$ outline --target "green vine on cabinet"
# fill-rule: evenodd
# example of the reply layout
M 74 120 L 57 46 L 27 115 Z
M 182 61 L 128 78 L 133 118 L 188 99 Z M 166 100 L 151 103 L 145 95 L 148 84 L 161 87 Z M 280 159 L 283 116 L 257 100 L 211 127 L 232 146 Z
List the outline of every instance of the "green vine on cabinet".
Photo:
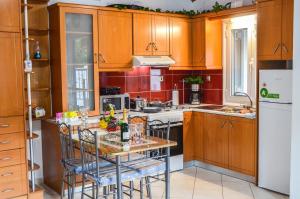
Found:
M 163 13 L 180 14 L 188 16 L 194 16 L 200 14 L 212 12 L 219 12 L 223 10 L 230 9 L 231 7 L 231 2 L 224 4 L 226 5 L 222 5 L 218 2 L 217 3 L 216 1 L 211 10 L 204 10 L 200 12 L 201 11 L 189 10 L 185 10 L 185 9 L 178 11 L 172 11 L 168 10 L 162 11 L 163 10 L 159 8 L 155 9 L 152 9 L 148 7 L 139 6 L 137 5 L 119 4 L 114 4 L 107 6 L 110 7 L 116 8 L 121 10 L 126 9 L 138 10 L 143 11 L 147 11 Z

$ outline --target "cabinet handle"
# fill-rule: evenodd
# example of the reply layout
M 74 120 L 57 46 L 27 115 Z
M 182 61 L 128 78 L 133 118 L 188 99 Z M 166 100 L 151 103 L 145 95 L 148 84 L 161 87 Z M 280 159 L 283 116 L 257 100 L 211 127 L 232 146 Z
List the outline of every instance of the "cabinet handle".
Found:
M 149 49 L 152 44 L 152 42 L 151 42 L 147 45 L 146 50 L 147 51 L 149 51 Z
M 1 191 L 3 193 L 11 192 L 15 190 L 12 188 L 8 188 Z
M 13 175 L 13 172 L 8 172 L 0 175 L 3 177 L 5 177 Z
M 2 145 L 11 143 L 7 140 L 5 141 L 0 141 L 1 146 Z
M 231 127 L 232 128 L 233 128 L 233 124 L 232 121 L 229 121 L 229 123 Z
M 154 48 L 155 51 L 159 50 L 158 49 L 155 43 L 153 42 L 152 44 Z
M 9 126 L 9 124 L 0 124 L 0 128 L 8 128 Z
M 5 157 L 1 159 L 0 160 L 1 161 L 7 161 L 13 159 L 10 157 Z
M 278 44 L 276 48 L 274 48 L 273 54 L 275 54 L 278 50 L 281 45 L 282 44 Z
M 97 53 L 94 53 L 94 63 L 97 64 L 98 62 L 98 57 Z
M 100 52 L 99 57 L 101 61 L 101 63 L 106 63 L 106 62 L 102 54 Z
M 287 54 L 288 52 L 288 50 L 285 44 L 282 44 L 283 49 Z
M 221 128 L 224 128 L 225 124 L 226 126 L 227 121 L 224 121 L 222 125 L 221 124 Z

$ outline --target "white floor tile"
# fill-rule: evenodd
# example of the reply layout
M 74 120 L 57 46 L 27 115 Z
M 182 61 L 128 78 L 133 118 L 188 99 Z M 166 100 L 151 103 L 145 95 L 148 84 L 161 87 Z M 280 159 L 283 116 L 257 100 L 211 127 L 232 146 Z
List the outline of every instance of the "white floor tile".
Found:
M 290 197 L 283 195 L 279 194 L 265 189 L 263 189 L 251 183 L 250 184 L 251 188 L 254 195 L 255 199 L 287 199 Z
M 201 168 L 197 168 L 197 173 L 196 178 L 204 181 L 213 182 L 221 182 L 221 174 L 214 172 L 206 170 Z
M 254 199 L 254 197 L 249 184 L 249 183 L 242 182 L 244 183 L 236 182 L 229 182 L 226 181 L 222 182 L 223 186 L 223 195 L 224 199 Z

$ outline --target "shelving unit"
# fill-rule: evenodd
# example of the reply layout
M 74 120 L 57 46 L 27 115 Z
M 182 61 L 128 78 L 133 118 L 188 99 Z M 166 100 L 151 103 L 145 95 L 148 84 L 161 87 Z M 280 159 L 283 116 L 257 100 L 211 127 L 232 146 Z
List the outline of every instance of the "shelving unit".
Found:
M 40 169 L 40 165 L 37 164 L 35 160 L 34 145 L 39 139 L 39 135 L 33 131 L 32 125 L 33 121 L 40 120 L 44 118 L 48 118 L 52 116 L 51 107 L 51 73 L 49 55 L 49 29 L 48 20 L 47 1 L 41 0 L 23 0 L 22 11 L 24 25 L 22 30 L 23 36 L 25 61 L 32 64 L 32 69 L 25 70 L 25 77 L 24 79 L 27 83 L 25 90 L 27 94 L 26 107 L 27 116 L 26 119 L 28 124 L 27 128 L 26 137 L 29 143 L 28 147 L 29 156 L 27 164 L 28 172 L 30 172 L 29 187 L 29 198 L 43 198 L 43 189 L 36 185 L 36 174 Z M 32 111 L 34 107 L 40 107 L 44 108 L 46 112 L 46 116 L 42 118 L 33 118 Z M 39 41 L 40 50 L 42 57 L 41 59 L 35 59 L 33 58 L 36 41 Z

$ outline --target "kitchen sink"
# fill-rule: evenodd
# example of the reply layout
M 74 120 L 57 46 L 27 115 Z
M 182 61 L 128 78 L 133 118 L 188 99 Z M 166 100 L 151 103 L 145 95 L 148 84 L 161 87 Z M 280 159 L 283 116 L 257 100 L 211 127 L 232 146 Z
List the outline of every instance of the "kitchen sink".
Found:
M 241 114 L 254 113 L 255 111 L 255 109 L 249 108 L 251 109 L 242 107 L 234 106 L 228 106 L 224 105 L 226 106 L 220 105 L 209 105 L 207 106 L 200 106 L 195 108 L 199 109 L 206 110 L 218 111 L 228 113 L 236 113 Z

